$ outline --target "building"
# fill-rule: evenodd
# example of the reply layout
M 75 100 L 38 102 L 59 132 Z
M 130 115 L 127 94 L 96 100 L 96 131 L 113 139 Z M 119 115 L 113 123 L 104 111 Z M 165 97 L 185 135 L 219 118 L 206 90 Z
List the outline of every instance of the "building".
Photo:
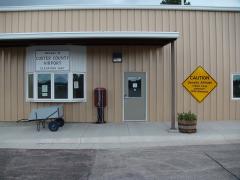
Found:
M 105 110 L 105 118 L 107 122 L 121 122 L 125 120 L 146 120 L 151 122 L 170 121 L 175 118 L 176 113 L 190 110 L 198 115 L 198 119 L 203 121 L 214 120 L 240 120 L 240 8 L 210 8 L 173 6 L 97 7 L 82 6 L 70 7 L 59 6 L 51 7 L 0 8 L 0 121 L 15 121 L 19 119 L 26 118 L 31 109 L 56 104 L 64 104 L 65 118 L 66 122 L 96 122 L 96 109 L 93 102 L 93 89 L 97 87 L 103 87 L 107 89 L 107 106 Z M 219 85 L 199 104 L 182 86 L 183 82 L 198 66 L 202 66 Z

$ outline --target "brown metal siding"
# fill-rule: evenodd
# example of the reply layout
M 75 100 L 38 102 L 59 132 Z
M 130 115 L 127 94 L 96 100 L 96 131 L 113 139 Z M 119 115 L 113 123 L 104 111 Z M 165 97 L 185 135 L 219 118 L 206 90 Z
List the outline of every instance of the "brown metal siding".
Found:
M 197 113 L 200 120 L 209 120 L 240 119 L 240 101 L 235 101 L 231 100 L 231 88 L 230 83 L 231 77 L 231 73 L 240 72 L 240 12 L 234 12 L 187 11 L 167 10 L 106 10 L 76 10 L 54 11 L 16 12 L 4 12 L 0 13 L 0 32 L 36 32 L 53 31 L 176 31 L 180 32 L 180 38 L 176 41 L 177 105 L 177 111 L 179 112 L 191 110 Z M 110 48 L 102 47 L 88 47 L 87 74 L 87 88 L 88 92 L 87 103 L 65 103 L 65 110 L 68 121 L 95 121 L 95 110 L 92 103 L 92 89 L 100 85 L 107 87 L 109 96 L 108 100 L 107 115 L 106 119 L 119 123 L 122 119 L 122 73 L 125 71 L 146 71 L 148 78 L 148 119 L 152 121 L 170 121 L 170 46 L 163 47 L 165 48 L 141 47 L 137 48 L 129 47 Z M 48 105 L 43 103 L 26 103 L 24 96 L 24 68 L 25 48 L 5 48 L 0 50 L 0 65 L 1 69 L 0 86 L 0 116 L 1 120 L 15 120 L 21 118 L 25 118 L 28 112 L 33 108 Z M 199 65 L 203 66 L 218 82 L 218 86 L 201 104 L 197 103 L 181 85 L 182 81 Z M 113 64 L 111 60 L 111 53 L 115 50 L 123 50 L 124 59 L 122 64 Z

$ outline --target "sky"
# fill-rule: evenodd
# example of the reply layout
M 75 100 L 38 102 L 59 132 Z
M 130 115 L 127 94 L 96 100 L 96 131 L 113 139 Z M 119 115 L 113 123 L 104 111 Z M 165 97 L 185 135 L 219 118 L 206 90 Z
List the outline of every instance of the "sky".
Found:
M 82 5 L 131 5 L 159 5 L 162 0 L 0 0 L 0 6 L 16 6 L 37 5 L 54 5 L 59 4 L 63 5 L 64 4 L 71 5 L 75 4 Z M 191 5 L 196 6 L 214 6 L 235 7 L 240 7 L 240 0 L 187 0 L 191 2 Z

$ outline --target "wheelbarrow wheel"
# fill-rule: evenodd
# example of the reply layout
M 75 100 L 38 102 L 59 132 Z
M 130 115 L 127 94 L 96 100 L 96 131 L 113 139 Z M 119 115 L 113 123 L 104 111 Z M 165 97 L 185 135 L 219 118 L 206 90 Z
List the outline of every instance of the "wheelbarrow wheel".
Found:
M 48 126 L 49 130 L 54 132 L 58 130 L 59 126 L 60 125 L 56 122 L 54 121 L 50 121 L 52 122 L 49 122 Z
M 64 119 L 62 118 L 58 118 L 54 120 L 58 123 L 59 127 L 63 127 L 64 125 Z

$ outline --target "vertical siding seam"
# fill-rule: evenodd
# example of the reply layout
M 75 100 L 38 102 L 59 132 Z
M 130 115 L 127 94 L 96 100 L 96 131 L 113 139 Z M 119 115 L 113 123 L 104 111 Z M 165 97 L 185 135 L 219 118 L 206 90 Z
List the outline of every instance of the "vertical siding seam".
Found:
M 234 61 L 235 66 L 233 67 L 235 67 L 234 71 L 236 72 L 237 66 L 237 52 L 238 54 L 237 47 L 237 38 L 236 40 L 237 34 L 237 17 L 236 19 L 237 13 L 234 14 L 234 19 L 235 29 L 234 27 L 235 33 L 234 32 L 235 37 L 234 40 L 235 38 L 235 63 Z M 234 101 L 235 109 L 235 119 L 237 119 L 237 113 L 236 109 L 237 105 L 236 101 Z M 233 93 L 233 90 L 231 90 L 232 92 L 230 93 Z M 233 83 L 232 81 L 231 84 Z
M 120 22 L 120 32 L 122 29 L 122 23 L 121 18 L 122 20 L 121 11 L 122 10 L 119 10 L 119 14 Z
M 175 78 L 176 85 L 175 83 L 176 87 L 178 84 L 177 85 L 178 81 L 177 66 L 178 59 L 177 55 L 178 47 L 176 41 L 175 42 L 175 72 L 176 80 Z M 176 89 L 175 94 L 176 92 L 176 99 L 175 97 L 176 101 L 176 112 L 178 112 L 178 100 L 179 96 L 177 88 Z M 177 20 L 176 15 L 177 17 L 177 12 L 175 9 L 174 13 L 175 11 L 175 17 L 174 15 L 175 21 L 175 29 L 177 32 Z
M 147 15 L 148 25 L 148 29 L 147 27 L 148 31 L 150 31 L 150 23 L 151 25 L 150 20 L 150 13 L 152 12 L 149 11 L 145 14 Z
M 136 30 L 135 21 L 136 23 L 135 13 L 136 15 L 136 10 L 134 10 L 133 17 L 133 27 L 134 25 L 133 29 Z
M 202 11 L 200 11 L 202 15 L 202 28 L 201 26 L 202 30 L 202 44 L 203 48 L 202 46 L 203 52 L 203 62 L 202 63 L 204 64 L 202 64 L 204 68 L 205 69 L 206 69 L 205 64 L 205 43 L 204 45 L 205 41 L 204 36 L 205 36 L 204 29 L 204 14 L 203 16 L 204 12 Z M 202 118 L 203 122 L 205 120 L 204 116 L 205 118 L 205 112 L 206 114 L 205 109 L 206 108 L 205 105 L 207 105 L 203 102 L 202 101 L 203 105 L 202 103 L 203 107 L 203 116 L 202 114 L 203 120 Z
M 30 32 L 33 32 L 33 25 L 32 27 L 33 21 L 33 15 L 34 11 L 29 12 L 31 13 L 31 17 L 30 15 L 31 19 L 30 24 Z
M 50 19 L 51 21 L 50 29 L 51 33 L 53 30 L 52 26 L 53 20 L 53 15 L 52 11 L 49 12 L 51 17 Z
M 5 68 L 4 69 L 5 65 L 5 57 L 4 59 L 5 55 L 5 49 L 2 49 L 1 51 L 1 55 L 2 59 L 1 60 L 3 64 L 2 63 L 2 67 L 3 73 L 2 71 L 3 74 L 2 81 L 3 79 L 2 84 L 4 86 L 1 87 L 2 91 L 3 98 L 2 96 L 3 100 L 3 107 L 1 107 L 2 109 L 3 117 L 5 120 L 5 103 L 4 98 L 5 100 L 4 96 L 5 98 L 5 74 L 4 70 Z
M 9 98 L 9 103 L 10 107 L 7 108 L 13 107 L 12 106 L 12 94 L 11 96 L 12 90 L 12 83 L 11 85 L 12 79 L 12 74 L 11 73 L 12 69 L 11 65 L 12 61 L 12 56 L 11 58 L 12 54 L 12 49 L 10 49 L 9 52 L 9 56 L 8 57 L 10 69 L 9 75 L 10 77 L 9 76 L 10 81 L 9 84 L 10 90 L 9 88 L 10 97 L 9 95 L 10 100 Z M 7 120 L 12 120 L 12 116 L 11 109 L 9 109 L 10 114 L 9 117 L 10 119 Z
M 228 48 L 227 46 L 228 50 L 228 57 L 229 61 L 228 62 L 230 62 L 229 65 L 228 69 L 228 73 L 227 77 L 228 76 L 228 80 L 231 78 L 229 78 L 231 75 L 230 76 L 231 70 L 231 63 L 230 60 L 231 61 L 231 57 L 230 52 L 231 54 L 230 47 L 230 29 L 229 31 L 230 25 L 229 27 L 230 23 L 230 19 L 229 21 L 230 13 L 227 13 L 228 17 L 227 19 L 228 19 L 227 35 L 228 39 L 227 37 L 228 41 Z M 231 86 L 229 86 L 230 84 L 228 83 L 228 87 L 229 91 L 227 92 L 229 92 L 227 96 L 228 96 L 229 105 L 228 110 L 228 118 L 230 121 L 231 117 L 231 99 L 230 95 L 231 91 Z
M 46 20 L 45 22 L 46 17 L 46 13 L 43 13 L 43 29 L 42 27 L 43 31 L 46 31 Z
M 157 11 L 155 9 L 154 14 L 154 24 L 155 28 L 154 26 L 155 31 L 157 31 L 157 26 L 156 22 L 157 16 L 157 12 L 156 14 Z
M 224 23 L 224 18 L 222 12 L 221 14 L 221 18 L 222 24 L 221 29 L 222 27 L 222 42 L 221 47 L 222 51 L 221 55 L 222 53 L 222 69 L 221 67 L 222 73 L 223 74 L 222 77 L 223 77 L 222 82 L 223 87 L 224 85 L 224 78 L 225 74 L 224 69 L 224 47 L 223 45 L 224 41 L 223 43 L 224 39 L 224 25 L 223 21 Z M 222 121 L 224 118 L 224 107 L 222 103 L 221 107 L 222 117 L 223 118 Z M 223 88 L 222 91 L 222 95 L 221 99 L 222 97 L 222 102 L 224 102 L 224 96 L 225 88 Z
M 125 18 L 126 22 L 126 32 L 128 29 L 128 23 L 129 19 L 128 15 L 128 11 L 126 11 L 126 20 Z
M 184 27 L 184 20 L 183 16 L 184 18 L 183 13 L 182 11 L 182 34 L 183 36 L 182 41 L 183 55 L 183 72 L 182 70 L 183 78 L 181 79 L 185 79 L 185 75 L 184 77 L 185 73 L 184 75 L 185 69 L 185 55 L 184 51 L 185 47 L 184 46 L 185 39 L 184 36 L 185 38 Z M 185 97 L 186 91 L 184 88 L 183 93 L 183 111 L 185 108 Z
M 11 13 L 10 23 L 11 27 L 11 32 L 13 32 L 13 14 Z
M 39 31 L 40 27 L 39 29 L 40 25 L 39 27 L 39 13 L 40 15 L 39 11 L 40 10 L 36 11 L 37 17 L 37 24 L 36 22 L 37 26 L 37 31 Z
M 211 64 L 210 53 L 211 55 L 210 48 L 210 12 L 206 13 L 209 15 L 207 17 L 208 21 L 208 25 L 207 23 L 208 28 L 207 26 L 208 32 L 208 41 L 209 47 L 207 48 L 209 48 L 208 52 L 208 56 L 206 57 L 208 57 L 207 61 L 209 61 L 208 66 L 209 64 L 209 71 L 211 74 L 212 76 L 211 68 Z M 212 105 L 212 99 L 210 95 L 209 98 L 209 103 L 210 101 L 209 106 L 210 111 L 208 112 L 211 112 L 207 115 L 209 115 L 208 120 L 211 120 L 211 116 L 212 108 L 211 103 Z
M 208 61 L 210 61 L 209 66 L 209 70 L 212 76 L 212 69 L 211 66 L 212 68 L 211 64 L 212 58 L 211 60 L 211 55 L 210 48 L 211 50 L 210 35 L 210 22 L 211 24 L 210 19 L 210 15 L 211 15 L 208 11 L 208 20 L 209 18 L 208 25 L 209 32 L 208 35 L 208 40 L 209 48 Z M 210 103 L 209 107 L 210 109 L 209 120 L 211 120 L 212 106 L 211 107 L 212 101 L 211 95 L 210 97 Z
M 191 62 L 192 57 L 191 48 L 191 44 L 190 46 L 191 42 L 190 40 L 191 38 L 191 33 L 192 35 L 191 30 L 191 17 L 192 15 L 190 11 L 189 14 L 189 28 L 188 26 L 189 32 L 189 49 L 190 51 L 189 52 L 190 56 L 189 54 L 190 62 L 190 73 L 192 71 L 191 66 L 192 68 L 192 60 Z M 190 98 L 190 107 L 192 107 L 192 101 Z
M 71 30 L 70 31 L 72 32 L 74 28 L 73 27 L 73 16 L 74 18 L 73 14 L 73 10 L 70 11 L 71 17 Z M 94 18 L 94 17 L 93 16 L 93 18 Z
M 17 15 L 18 17 L 17 18 L 18 24 L 17 28 L 17 32 L 19 32 L 19 23 L 20 25 L 19 21 L 20 22 L 19 18 L 20 20 L 19 13 L 20 15 L 19 11 Z
M 10 14 L 10 23 L 9 21 L 10 25 L 10 30 L 8 31 L 12 32 L 12 26 L 13 20 L 12 16 L 13 16 L 11 12 Z M 7 26 L 5 27 L 7 28 Z M 7 29 L 6 30 L 7 33 Z
M 155 96 L 156 97 L 155 100 L 156 107 L 155 110 L 155 121 L 159 122 L 157 121 L 159 121 L 158 116 L 158 98 L 157 100 L 158 96 L 158 92 L 159 94 L 157 87 L 158 89 L 158 72 L 157 74 L 158 70 L 158 66 L 157 66 L 159 58 L 158 60 L 159 55 L 158 57 L 159 51 L 158 53 L 158 48 L 154 48 L 155 56 L 155 63 L 156 61 L 155 70 L 156 82 L 155 87 L 156 85 Z
M 217 39 L 217 33 L 215 33 L 215 39 L 216 43 L 215 41 L 216 46 L 215 50 L 216 58 L 215 56 L 216 60 L 215 58 L 216 64 L 215 62 L 216 66 L 215 69 L 216 67 L 216 73 L 215 71 L 216 78 L 218 78 L 217 75 L 218 70 L 217 65 L 217 47 L 218 39 L 217 41 L 218 37 Z M 218 13 L 214 12 L 215 16 L 215 30 L 217 30 L 217 14 Z M 218 102 L 217 99 L 218 99 L 217 96 L 218 88 L 217 86 L 216 93 L 216 102 L 215 102 L 217 107 L 217 103 Z M 217 121 L 217 108 L 216 106 L 216 113 L 215 111 L 216 114 L 215 115 Z
M 16 61 L 17 59 L 16 65 L 16 69 L 17 73 L 16 71 L 17 76 L 16 81 L 17 81 L 17 85 L 16 86 L 18 90 L 18 87 L 19 84 L 18 79 L 18 71 L 19 73 L 18 68 L 19 54 L 19 47 L 17 50 L 17 54 Z M 19 103 L 18 98 L 19 97 L 16 97 L 16 99 L 17 103 L 16 101 L 17 111 L 16 116 L 17 114 L 17 120 L 19 115 L 18 101 Z M 17 92 L 17 96 L 18 96 L 18 91 Z
M 82 11 L 81 9 L 78 13 L 78 27 L 77 28 L 79 32 L 81 28 L 80 29 L 81 19 L 81 11 Z
M 60 18 L 59 17 L 60 11 L 58 9 L 57 14 L 57 31 L 61 30 L 60 29 Z
M 196 64 L 198 67 L 198 39 L 197 36 L 198 38 L 197 31 L 197 23 L 198 15 L 196 11 L 195 13 L 195 20 L 196 34 L 197 35 L 196 40 Z M 196 110 L 196 114 L 198 114 L 199 110 L 199 106 L 197 102 Z
M 4 20 L 3 25 L 3 30 L 2 28 L 4 34 L 4 31 L 6 34 L 7 30 L 6 32 L 6 13 L 3 13 L 3 22 Z M 4 50 L 3 49 L 3 51 L 4 51 Z

